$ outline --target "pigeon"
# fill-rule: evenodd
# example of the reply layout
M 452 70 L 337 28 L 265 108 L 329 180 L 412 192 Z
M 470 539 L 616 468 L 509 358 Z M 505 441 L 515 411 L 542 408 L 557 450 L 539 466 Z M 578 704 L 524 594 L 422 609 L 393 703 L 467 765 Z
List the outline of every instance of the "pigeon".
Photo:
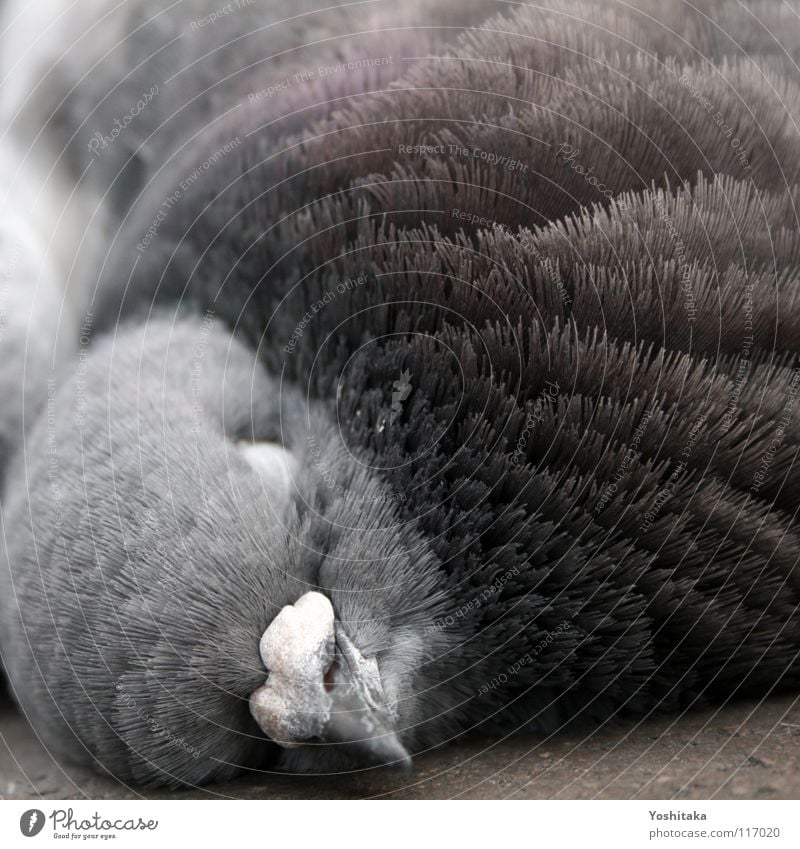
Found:
M 386 85 L 322 101 L 309 90 L 245 99 L 167 156 L 125 208 L 89 296 L 93 332 L 52 399 L 55 414 L 35 421 L 24 453 L 13 458 L 2 502 L 0 649 L 13 694 L 49 748 L 132 783 L 178 786 L 225 780 L 248 771 L 332 772 L 408 764 L 415 754 L 467 735 L 548 732 L 800 689 L 800 573 L 797 568 L 798 334 L 798 59 L 797 3 L 643 2 L 637 5 L 554 0 L 498 13 L 409 61 Z
M 81 375 L 57 394 L 49 416 L 38 419 L 29 444 L 49 443 L 52 448 L 27 462 L 28 492 L 11 489 L 3 506 L 8 563 L 29 565 L 16 575 L 3 618 L 3 658 L 17 698 L 27 716 L 49 713 L 41 732 L 50 750 L 107 768 L 115 777 L 137 782 L 194 783 L 234 776 L 236 769 L 270 763 L 276 746 L 261 733 L 253 717 L 276 716 L 261 722 L 289 746 L 319 737 L 326 728 L 342 745 L 330 758 L 347 764 L 349 745 L 363 744 L 368 762 L 405 761 L 408 756 L 388 722 L 411 682 L 407 676 L 430 652 L 415 636 L 414 624 L 444 610 L 433 581 L 433 556 L 409 528 L 391 526 L 380 484 L 346 455 L 331 470 L 348 490 L 341 493 L 320 482 L 320 469 L 301 463 L 311 443 L 325 457 L 336 454 L 336 423 L 309 406 L 295 389 L 283 393 L 250 352 L 212 322 L 155 320 L 98 344 L 84 359 Z M 359 601 L 366 593 L 385 611 L 414 603 L 408 624 L 395 631 L 382 619 L 360 620 Z M 47 573 L 45 597 L 69 596 L 71 602 L 33 624 L 24 597 L 40 588 Z M 344 565 L 371 557 L 368 580 L 355 587 Z M 357 709 L 387 726 L 377 743 L 362 730 Z M 365 503 L 381 527 L 359 526 Z M 32 678 L 29 653 L 33 646 L 41 665 Z M 379 675 L 374 659 L 379 652 L 386 662 Z M 397 579 L 414 572 L 414 587 Z M 348 624 L 334 626 L 334 608 Z M 60 709 L 47 708 L 56 692 Z

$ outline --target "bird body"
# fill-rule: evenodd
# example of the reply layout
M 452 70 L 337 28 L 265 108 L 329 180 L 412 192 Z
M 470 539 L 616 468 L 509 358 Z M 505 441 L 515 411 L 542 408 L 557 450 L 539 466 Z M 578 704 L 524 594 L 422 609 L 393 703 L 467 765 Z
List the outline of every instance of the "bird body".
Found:
M 435 56 L 416 50 L 406 63 L 374 65 L 381 85 L 366 88 L 363 75 L 328 74 L 190 121 L 152 159 L 138 173 L 141 194 L 115 206 L 120 222 L 87 302 L 94 318 L 91 343 L 53 400 L 59 415 L 35 423 L 25 455 L 15 459 L 3 502 L 4 534 L 0 647 L 15 696 L 47 741 L 126 780 L 181 785 L 224 779 L 246 769 L 328 771 L 391 762 L 471 732 L 543 731 L 800 687 L 800 578 L 797 570 L 798 278 L 797 38 L 779 26 L 787 7 L 750 4 L 782 41 L 760 38 L 739 3 L 712 3 L 689 14 L 682 3 L 585 4 L 564 0 L 521 8 L 473 29 L 458 26 Z M 350 35 L 339 63 L 356 71 L 358 36 Z M 268 92 L 245 71 L 235 85 Z M 370 56 L 390 52 L 372 30 Z

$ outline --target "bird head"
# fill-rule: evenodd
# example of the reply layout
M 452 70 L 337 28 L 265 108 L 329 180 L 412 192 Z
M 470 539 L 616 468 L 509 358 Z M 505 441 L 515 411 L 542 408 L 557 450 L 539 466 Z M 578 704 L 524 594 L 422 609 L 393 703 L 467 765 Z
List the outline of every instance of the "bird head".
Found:
M 369 765 L 410 766 L 410 758 L 395 730 L 396 714 L 390 706 L 383 688 L 377 658 L 364 656 L 337 622 L 330 600 L 320 592 L 312 591 L 302 596 L 294 605 L 285 606 L 268 627 L 261 638 L 258 648 L 269 677 L 250 697 L 250 710 L 260 727 L 273 741 L 286 748 L 322 743 L 343 744 L 358 759 Z
M 295 386 L 282 387 L 220 323 L 155 318 L 145 325 L 127 327 L 93 344 L 82 361 L 81 386 L 68 380 L 53 397 L 53 418 L 37 423 L 25 461 L 29 487 L 16 489 L 3 512 L 18 530 L 9 540 L 9 563 L 33 562 L 36 543 L 53 554 L 14 579 L 17 602 L 6 618 L 30 638 L 4 658 L 16 694 L 49 745 L 70 758 L 99 763 L 116 778 L 148 784 L 198 784 L 230 778 L 247 769 L 319 772 L 408 763 L 408 752 L 421 744 L 420 726 L 442 710 L 434 674 L 424 678 L 426 665 L 442 651 L 445 633 L 424 634 L 443 609 L 437 561 L 421 533 L 401 517 L 378 473 L 344 446 L 336 421 Z M 60 460 L 55 468 L 48 463 L 48 427 Z M 50 651 L 54 616 L 64 654 Z M 79 418 L 71 412 L 79 393 Z

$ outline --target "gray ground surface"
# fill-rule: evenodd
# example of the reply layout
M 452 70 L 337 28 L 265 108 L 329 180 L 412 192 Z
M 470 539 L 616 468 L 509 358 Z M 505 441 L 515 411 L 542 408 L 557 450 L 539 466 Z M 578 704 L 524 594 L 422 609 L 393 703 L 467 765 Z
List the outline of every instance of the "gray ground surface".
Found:
M 0 702 L 0 798 L 158 798 L 263 798 L 267 799 L 322 798 L 541 798 L 800 798 L 800 697 L 781 697 L 759 703 L 741 703 L 718 710 L 659 719 L 597 732 L 589 736 L 565 735 L 549 739 L 529 737 L 505 741 L 470 741 L 416 758 L 416 770 L 408 776 L 379 770 L 354 775 L 319 777 L 260 775 L 224 785 L 183 793 L 142 793 L 72 766 L 59 766 L 41 746 L 29 726 L 6 702 Z

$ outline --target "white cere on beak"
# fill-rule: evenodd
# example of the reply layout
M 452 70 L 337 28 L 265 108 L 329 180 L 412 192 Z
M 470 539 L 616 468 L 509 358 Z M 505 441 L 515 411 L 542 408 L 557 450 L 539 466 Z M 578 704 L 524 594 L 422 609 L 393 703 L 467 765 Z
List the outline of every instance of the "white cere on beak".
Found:
M 331 700 L 325 688 L 325 676 L 334 660 L 335 642 L 333 608 L 328 598 L 319 592 L 312 591 L 305 594 L 295 604 L 283 607 L 260 639 L 260 654 L 268 673 L 268 680 L 250 695 L 250 709 L 254 718 L 265 733 L 275 742 L 286 747 L 296 746 L 311 738 L 320 736 L 330 716 Z

